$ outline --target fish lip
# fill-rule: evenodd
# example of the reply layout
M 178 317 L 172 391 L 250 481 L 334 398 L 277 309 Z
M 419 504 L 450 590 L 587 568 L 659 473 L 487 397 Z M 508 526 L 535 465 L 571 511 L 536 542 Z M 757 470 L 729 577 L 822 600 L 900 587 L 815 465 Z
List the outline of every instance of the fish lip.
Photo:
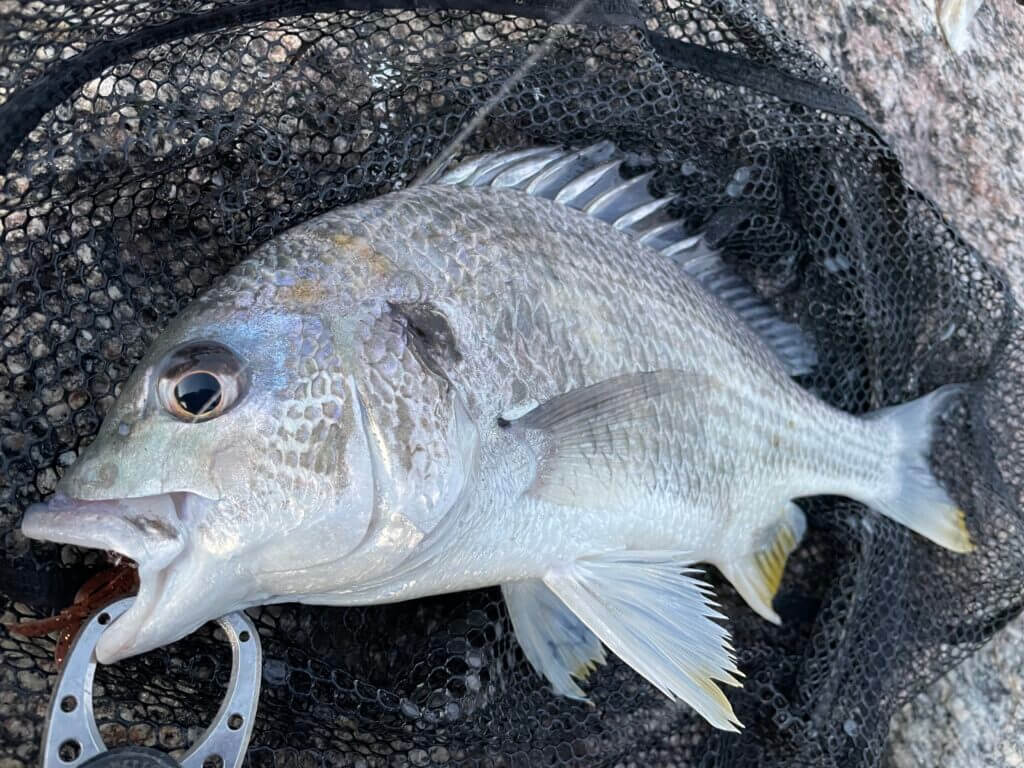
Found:
M 139 647 L 139 641 L 142 631 L 150 624 L 154 613 L 164 599 L 167 587 L 170 582 L 177 567 L 187 554 L 187 550 L 183 550 L 170 562 L 159 568 L 148 568 L 140 567 L 138 571 L 138 590 L 131 605 L 106 628 L 97 641 L 94 652 L 97 661 L 102 664 L 111 664 L 123 659 L 147 651 L 149 647 Z
M 96 646 L 96 658 L 101 663 L 110 663 L 145 650 L 139 647 L 140 634 L 145 630 L 165 594 L 168 584 L 190 551 L 190 531 L 205 509 L 216 504 L 215 500 L 189 492 L 171 492 L 149 496 L 115 499 L 79 499 L 56 493 L 45 503 L 31 505 L 25 512 L 21 527 L 22 533 L 28 538 L 113 552 L 133 561 L 137 567 L 139 584 L 137 595 L 128 609 L 105 629 Z
M 30 505 L 25 511 L 21 525 L 22 534 L 31 539 L 116 552 L 141 564 L 167 559 L 185 547 L 196 510 L 213 501 L 189 492 L 170 492 L 156 495 L 114 499 L 84 499 L 55 494 L 46 502 Z

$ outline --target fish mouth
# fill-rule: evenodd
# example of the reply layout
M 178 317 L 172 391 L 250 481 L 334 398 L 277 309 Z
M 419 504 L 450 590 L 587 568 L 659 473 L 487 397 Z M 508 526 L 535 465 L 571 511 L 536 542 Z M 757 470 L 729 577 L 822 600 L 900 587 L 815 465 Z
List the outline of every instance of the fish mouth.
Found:
M 57 494 L 44 503 L 31 505 L 25 512 L 21 528 L 26 538 L 102 550 L 110 557 L 132 563 L 138 570 L 138 592 L 131 606 L 104 630 L 96 646 L 96 660 L 106 664 L 142 652 L 163 643 L 146 643 L 145 638 L 153 635 L 155 610 L 165 599 L 168 586 L 188 555 L 191 531 L 201 512 L 215 502 L 190 492 L 175 492 L 143 497 L 101 500 L 84 500 Z

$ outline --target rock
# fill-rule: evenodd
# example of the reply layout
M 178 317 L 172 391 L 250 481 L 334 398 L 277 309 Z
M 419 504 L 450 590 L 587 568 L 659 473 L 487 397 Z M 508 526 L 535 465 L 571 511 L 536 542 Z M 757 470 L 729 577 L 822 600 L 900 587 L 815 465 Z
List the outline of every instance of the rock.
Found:
M 821 6 L 798 0 L 763 0 L 766 13 L 794 38 L 804 42 L 841 75 L 843 81 L 889 138 L 903 159 L 905 177 L 934 200 L 965 237 L 987 257 L 1008 269 L 1017 285 L 1024 288 L 1024 259 L 1020 259 L 1020 234 L 1024 218 L 1024 162 L 1020 125 L 1024 122 L 1024 56 L 1018 55 L 1024 35 L 1024 8 L 1011 0 L 994 0 L 984 3 L 970 26 L 971 39 L 964 54 L 956 56 L 946 44 L 937 25 L 933 4 L 916 0 L 834 0 L 827 15 Z
M 1018 55 L 1024 35 L 1024 8 L 1010 0 L 985 1 L 971 25 L 965 52 L 959 57 L 948 48 L 938 27 L 933 4 L 914 0 L 835 0 L 826 14 L 822 5 L 799 0 L 764 0 L 765 11 L 793 37 L 805 42 L 835 70 L 888 137 L 902 158 L 907 179 L 939 204 L 945 215 L 985 257 L 1007 270 L 1019 301 L 1024 297 L 1024 260 L 1021 247 L 1024 203 L 1024 56 Z M 908 704 L 893 718 L 890 736 L 890 759 L 895 768 L 976 768 L 1024 764 L 1024 642 L 1024 619 L 1019 619 L 978 652 Z

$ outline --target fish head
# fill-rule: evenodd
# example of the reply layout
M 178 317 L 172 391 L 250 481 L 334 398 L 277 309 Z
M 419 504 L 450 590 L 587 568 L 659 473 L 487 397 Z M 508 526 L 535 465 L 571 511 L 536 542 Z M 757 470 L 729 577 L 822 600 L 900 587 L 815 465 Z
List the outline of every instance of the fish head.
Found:
M 26 511 L 21 530 L 30 538 L 108 550 L 136 562 L 140 590 L 132 606 L 105 630 L 95 650 L 98 661 L 108 663 L 173 642 L 210 620 L 250 605 L 291 601 L 324 602 L 316 596 L 352 588 L 403 560 L 427 533 L 462 485 L 457 453 L 446 444 L 455 417 L 450 392 L 407 343 L 408 330 L 384 300 L 354 302 L 339 312 L 337 302 L 280 300 L 244 301 L 245 291 L 228 287 L 188 307 L 158 339 L 125 383 L 96 436 L 60 480 L 53 498 Z M 278 275 L 277 280 L 292 286 L 296 280 Z

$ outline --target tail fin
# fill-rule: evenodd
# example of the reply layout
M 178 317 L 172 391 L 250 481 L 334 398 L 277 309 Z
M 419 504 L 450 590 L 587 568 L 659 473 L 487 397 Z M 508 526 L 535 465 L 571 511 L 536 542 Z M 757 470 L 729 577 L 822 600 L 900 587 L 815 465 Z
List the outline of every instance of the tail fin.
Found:
M 868 415 L 867 419 L 886 423 L 889 427 L 891 439 L 897 442 L 898 481 L 885 494 L 862 500 L 883 514 L 948 549 L 958 552 L 970 552 L 973 547 L 965 522 L 964 513 L 950 498 L 934 477 L 928 463 L 935 422 L 952 399 L 962 391 L 962 385 L 948 385 L 911 402 L 879 410 Z

